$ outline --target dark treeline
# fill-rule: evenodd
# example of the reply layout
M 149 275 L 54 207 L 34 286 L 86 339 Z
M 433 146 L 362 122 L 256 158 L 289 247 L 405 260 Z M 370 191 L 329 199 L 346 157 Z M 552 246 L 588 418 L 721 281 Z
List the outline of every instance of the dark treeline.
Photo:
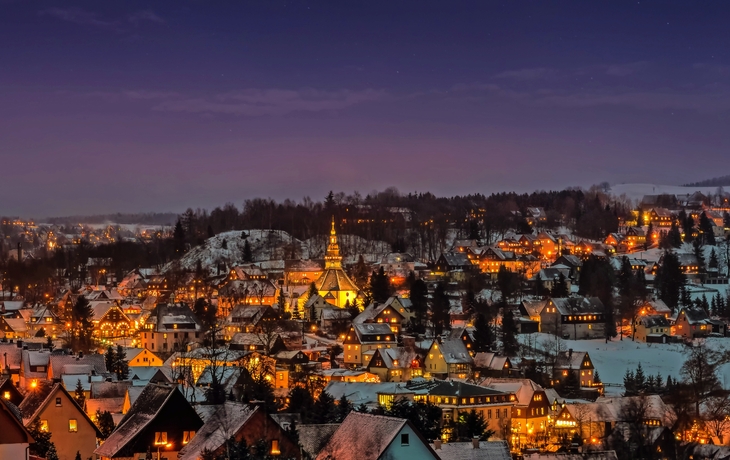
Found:
M 480 239 L 486 244 L 493 242 L 511 229 L 524 232 L 532 231 L 524 218 L 528 208 L 539 207 L 545 209 L 547 220 L 540 226 L 544 228 L 556 228 L 562 225 L 567 226 L 583 237 L 601 239 L 618 228 L 618 218 L 631 210 L 628 204 L 611 198 L 598 187 L 593 187 L 589 190 L 571 189 L 560 191 L 538 191 L 530 194 L 500 193 L 487 196 L 479 194 L 449 197 L 437 197 L 430 193 L 415 193 L 401 194 L 394 187 L 363 197 L 359 194 L 331 193 L 320 203 L 307 197 L 300 202 L 289 200 L 280 202 L 270 199 L 257 198 L 244 201 L 242 209 L 231 203 L 210 211 L 189 209 L 179 217 L 189 243 L 196 245 L 212 235 L 229 230 L 266 229 L 286 231 L 296 238 L 303 240 L 328 233 L 333 215 L 337 221 L 339 232 L 361 236 L 366 239 L 387 241 L 396 250 L 406 250 L 415 240 L 431 242 L 445 238 L 447 230 L 453 228 L 459 231 L 460 237 Z

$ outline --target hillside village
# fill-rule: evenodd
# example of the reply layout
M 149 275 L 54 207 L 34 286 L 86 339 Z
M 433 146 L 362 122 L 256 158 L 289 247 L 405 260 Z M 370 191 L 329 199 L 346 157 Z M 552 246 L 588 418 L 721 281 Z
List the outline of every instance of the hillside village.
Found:
M 70 227 L 3 217 L 2 272 L 0 295 L 0 421 L 13 434 L 0 435 L 0 458 L 24 458 L 27 446 L 36 458 L 83 459 L 392 459 L 587 459 L 671 459 L 730 458 L 730 289 L 730 196 L 724 192 L 646 195 L 635 201 L 596 187 L 589 191 L 489 200 L 471 207 L 440 204 L 424 211 L 422 197 L 383 196 L 378 205 L 331 194 L 300 217 L 250 202 L 248 213 L 266 226 L 236 225 L 219 207 L 211 214 L 189 211 L 168 228 L 110 225 Z

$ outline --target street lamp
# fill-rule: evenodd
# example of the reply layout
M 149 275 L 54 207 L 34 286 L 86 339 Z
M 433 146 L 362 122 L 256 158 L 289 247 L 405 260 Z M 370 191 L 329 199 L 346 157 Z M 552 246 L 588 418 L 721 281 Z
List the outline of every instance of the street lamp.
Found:
M 160 447 L 164 444 L 157 444 L 157 460 L 160 460 Z M 164 448 L 169 449 L 172 445 L 172 443 L 168 443 L 163 445 L 166 447 Z

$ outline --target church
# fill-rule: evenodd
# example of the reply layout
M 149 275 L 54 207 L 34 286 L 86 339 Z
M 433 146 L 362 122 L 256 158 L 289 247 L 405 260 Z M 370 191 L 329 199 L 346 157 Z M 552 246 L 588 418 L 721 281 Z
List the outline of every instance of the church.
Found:
M 333 216 L 332 226 L 325 258 L 325 269 L 321 276 L 314 282 L 319 294 L 329 303 L 341 308 L 347 307 L 348 301 L 351 305 L 358 295 L 358 289 L 345 272 L 342 267 L 342 259 L 336 234 L 334 217 Z

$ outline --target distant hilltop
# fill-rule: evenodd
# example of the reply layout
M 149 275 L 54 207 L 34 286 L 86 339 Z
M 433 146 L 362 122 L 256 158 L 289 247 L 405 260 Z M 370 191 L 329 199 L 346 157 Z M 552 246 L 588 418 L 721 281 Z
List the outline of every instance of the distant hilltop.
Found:
M 119 224 L 165 226 L 170 226 L 174 225 L 178 217 L 177 213 L 132 213 L 128 214 L 118 213 L 113 214 L 82 216 L 77 216 L 55 217 L 45 219 L 44 221 L 50 224 L 60 225 L 87 224 Z
M 706 180 L 687 184 L 683 186 L 687 187 L 723 187 L 730 186 L 730 175 L 722 176 Z

